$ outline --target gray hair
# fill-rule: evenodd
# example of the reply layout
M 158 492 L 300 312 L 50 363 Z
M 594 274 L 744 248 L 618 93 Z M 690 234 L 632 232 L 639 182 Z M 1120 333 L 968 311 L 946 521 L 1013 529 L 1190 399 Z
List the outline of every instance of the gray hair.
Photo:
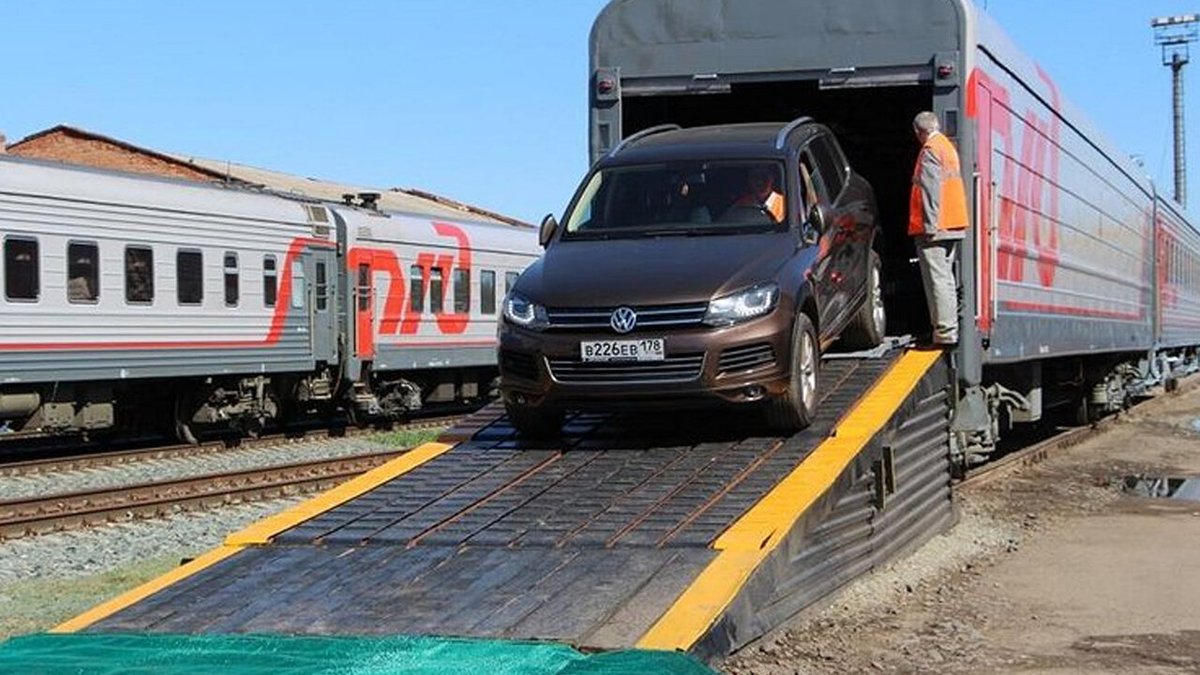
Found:
M 936 114 L 927 110 L 918 114 L 915 118 L 913 122 L 914 129 L 929 134 L 940 131 L 940 121 Z

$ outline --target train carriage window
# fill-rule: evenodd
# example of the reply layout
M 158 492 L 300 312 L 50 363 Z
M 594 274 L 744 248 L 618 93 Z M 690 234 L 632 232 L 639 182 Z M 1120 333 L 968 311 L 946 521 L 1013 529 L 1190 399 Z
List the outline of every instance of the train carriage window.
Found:
M 468 269 L 462 268 L 458 268 L 453 271 L 454 283 L 454 313 L 459 314 L 465 314 L 470 312 L 470 273 Z
M 5 293 L 7 300 L 39 300 L 40 292 L 39 246 L 37 240 L 20 238 L 7 238 L 4 244 Z
M 176 262 L 177 282 L 177 300 L 180 305 L 198 305 L 203 303 L 203 257 L 202 252 L 194 250 L 178 250 Z
M 482 270 L 480 277 L 480 312 L 484 315 L 494 315 L 496 312 L 496 272 L 489 270 Z
M 67 295 L 69 303 L 78 304 L 92 304 L 98 301 L 99 295 L 99 257 L 98 246 L 93 243 L 68 243 L 67 252 Z
M 141 247 L 127 247 L 125 251 L 125 297 L 127 303 L 136 304 L 148 304 L 153 302 L 154 293 L 153 252 L 151 248 Z
M 277 272 L 277 265 L 275 257 L 269 255 L 264 257 L 263 262 L 263 298 L 264 306 L 270 308 L 275 307 L 277 302 L 278 283 Z
M 328 306 L 328 293 L 327 264 L 323 261 L 316 261 L 315 266 L 315 303 L 317 311 L 326 311 Z
M 505 275 L 505 296 L 512 292 L 514 286 L 519 278 L 519 272 L 507 272 Z
M 359 312 L 368 312 L 371 308 L 371 267 L 367 264 L 359 264 L 357 272 L 357 308 Z
M 224 255 L 224 283 L 225 305 L 228 307 L 236 307 L 239 303 L 240 296 L 239 289 L 239 270 L 237 253 L 227 252 Z
M 293 260 L 291 268 L 291 275 L 292 279 L 291 288 L 291 307 L 297 309 L 301 309 L 305 308 L 306 284 L 304 266 L 303 262 L 299 260 Z
M 431 269 L 430 282 L 430 311 L 434 314 L 441 314 L 444 310 L 444 293 L 443 270 L 436 267 Z
M 424 312 L 424 269 L 420 266 L 415 265 L 410 267 L 410 310 L 414 313 L 419 314 Z

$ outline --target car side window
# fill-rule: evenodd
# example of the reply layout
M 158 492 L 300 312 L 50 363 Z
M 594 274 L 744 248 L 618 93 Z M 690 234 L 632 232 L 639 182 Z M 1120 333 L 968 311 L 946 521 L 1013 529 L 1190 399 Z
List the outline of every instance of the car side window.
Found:
M 800 156 L 801 182 L 804 182 L 805 174 L 808 174 L 810 185 L 803 188 L 806 192 L 805 199 L 807 208 L 814 204 L 812 193 L 815 192 L 816 199 L 825 204 L 831 203 L 831 196 L 824 179 L 821 166 L 815 161 L 811 151 L 806 149 Z
M 818 169 L 824 182 L 831 200 L 840 195 L 845 183 L 845 164 L 831 139 L 824 135 L 820 135 L 810 145 L 810 149 L 817 162 Z

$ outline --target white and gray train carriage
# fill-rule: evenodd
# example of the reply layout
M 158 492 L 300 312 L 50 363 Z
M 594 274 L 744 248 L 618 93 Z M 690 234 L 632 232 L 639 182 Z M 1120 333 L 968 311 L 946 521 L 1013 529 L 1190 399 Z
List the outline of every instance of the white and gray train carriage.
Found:
M 494 334 L 502 282 L 523 269 L 537 255 L 536 235 L 531 229 L 482 223 L 430 221 L 429 217 L 385 214 L 368 209 L 308 202 L 273 194 L 2 157 L 0 171 L 0 430 L 11 434 L 148 430 L 167 425 L 188 441 L 203 427 L 253 431 L 286 415 L 329 412 L 339 407 L 367 415 L 397 416 L 430 401 L 478 397 L 495 373 Z

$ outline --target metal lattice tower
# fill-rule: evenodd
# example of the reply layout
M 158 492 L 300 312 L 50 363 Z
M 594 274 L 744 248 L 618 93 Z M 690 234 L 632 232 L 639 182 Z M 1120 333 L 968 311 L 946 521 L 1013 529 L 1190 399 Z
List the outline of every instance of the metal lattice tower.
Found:
M 1155 18 L 1150 25 L 1155 33 L 1155 42 L 1162 47 L 1162 61 L 1164 66 L 1171 67 L 1173 76 L 1174 157 L 1175 161 L 1175 199 L 1180 204 L 1186 207 L 1187 195 L 1187 176 L 1184 118 L 1184 86 L 1183 71 L 1190 59 L 1190 43 L 1200 40 L 1200 17 L 1196 14 Z

